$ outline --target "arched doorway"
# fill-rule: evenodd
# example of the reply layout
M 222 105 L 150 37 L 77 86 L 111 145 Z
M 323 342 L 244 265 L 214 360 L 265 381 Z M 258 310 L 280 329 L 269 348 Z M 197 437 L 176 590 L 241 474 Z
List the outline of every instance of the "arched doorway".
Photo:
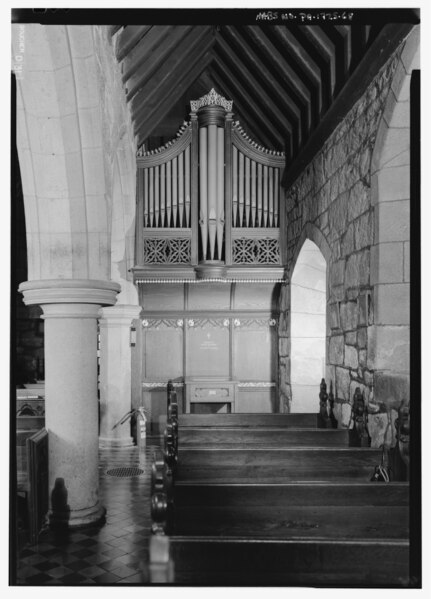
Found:
M 319 385 L 321 378 L 325 376 L 326 348 L 326 260 L 316 244 L 308 239 L 304 242 L 298 257 L 291 279 L 291 381 L 292 396 L 291 412 L 316 412 L 318 408 Z

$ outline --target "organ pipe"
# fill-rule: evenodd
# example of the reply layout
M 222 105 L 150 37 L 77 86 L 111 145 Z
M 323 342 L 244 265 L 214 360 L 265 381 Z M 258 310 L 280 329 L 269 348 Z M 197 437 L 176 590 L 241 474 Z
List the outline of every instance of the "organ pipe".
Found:
M 250 205 L 251 201 L 250 194 L 250 158 L 245 156 L 245 215 L 245 222 L 244 226 L 247 227 L 249 226 L 250 216 Z
M 214 260 L 217 220 L 217 137 L 217 128 L 215 124 L 210 124 L 208 127 L 208 143 L 207 158 L 208 162 L 207 166 L 208 170 L 208 186 L 207 191 L 208 213 L 208 229 L 210 245 L 210 260 Z
M 284 158 L 281 154 L 264 150 L 251 140 L 237 123 L 233 122 L 229 101 L 214 101 L 213 91 L 192 104 L 191 122 L 182 127 L 177 140 L 155 151 L 141 152 L 138 158 L 138 165 L 141 169 L 139 191 L 142 196 L 141 218 L 145 228 L 162 229 L 189 229 L 192 241 L 192 264 L 202 261 L 219 262 L 226 260 L 230 262 L 234 246 L 233 241 L 241 238 L 240 229 L 262 229 L 262 235 L 269 235 L 263 229 L 280 227 L 280 187 Z M 257 231 L 252 237 L 259 237 Z M 272 232 L 269 238 L 275 238 Z
M 184 214 L 184 153 L 181 153 L 178 157 L 178 207 L 179 205 L 178 212 L 178 221 L 179 227 L 188 226 L 185 224 L 183 224 Z
M 177 222 L 178 214 L 178 160 L 175 156 L 172 161 L 172 226 L 175 227 Z
M 190 146 L 187 146 L 185 153 L 185 207 L 186 227 L 190 227 L 190 212 L 191 210 L 190 205 L 191 203 L 190 196 L 191 198 L 190 191 L 191 171 L 190 166 Z
M 199 218 L 201 233 L 202 248 L 203 256 L 206 257 L 207 253 L 208 227 L 207 229 L 208 208 L 207 199 L 208 180 L 207 163 L 207 129 L 203 127 L 199 129 L 199 167 L 200 165 L 199 174 L 200 208 Z
M 224 129 L 218 126 L 217 131 L 217 215 L 217 240 L 218 260 L 222 259 L 223 240 L 224 220 Z
M 233 186 L 232 195 L 233 221 L 233 226 L 236 227 L 237 225 L 238 201 L 238 150 L 234 145 L 233 150 L 232 163 L 232 188 Z

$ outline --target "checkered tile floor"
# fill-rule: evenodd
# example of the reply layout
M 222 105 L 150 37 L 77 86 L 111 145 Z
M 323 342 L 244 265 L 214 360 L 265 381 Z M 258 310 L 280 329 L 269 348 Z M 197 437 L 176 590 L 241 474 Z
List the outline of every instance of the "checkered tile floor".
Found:
M 150 500 L 151 457 L 158 441 L 153 439 L 146 447 L 145 452 L 139 453 L 138 447 L 118 450 L 100 450 L 99 470 L 100 474 L 100 500 L 107 510 L 106 523 L 102 527 L 83 529 L 59 533 L 48 531 L 41 534 L 37 545 L 22 547 L 18 555 L 16 575 L 16 585 L 93 585 L 133 583 L 148 584 L 148 541 L 151 527 Z M 128 478 L 118 478 L 106 474 L 108 469 L 122 467 L 139 467 L 144 470 L 144 475 Z

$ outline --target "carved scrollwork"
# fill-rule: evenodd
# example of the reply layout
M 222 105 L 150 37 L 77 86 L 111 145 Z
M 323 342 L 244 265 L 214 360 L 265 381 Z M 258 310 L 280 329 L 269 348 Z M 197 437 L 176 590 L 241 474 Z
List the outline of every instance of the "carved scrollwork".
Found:
M 280 247 L 278 239 L 270 238 L 265 238 L 261 239 L 257 238 L 248 238 L 243 237 L 233 240 L 232 255 L 232 260 L 234 264 L 280 264 Z
M 332 381 L 330 383 L 330 390 L 328 395 L 326 382 L 324 378 L 322 378 L 320 386 L 319 399 L 319 405 L 318 426 L 321 428 L 337 428 L 337 420 L 336 420 L 333 412 L 334 402 L 333 388 Z
M 191 239 L 186 237 L 180 238 L 170 238 L 164 237 L 158 238 L 154 237 L 144 238 L 144 264 L 190 264 L 191 260 Z
M 148 329 L 175 328 L 182 329 L 183 322 L 175 319 L 146 319 L 141 322 L 143 327 Z
M 215 105 L 223 107 L 227 112 L 232 112 L 233 102 L 232 100 L 228 100 L 216 92 L 214 88 L 212 88 L 209 93 L 196 100 L 190 102 L 191 110 L 194 113 L 204 106 L 211 106 Z
M 151 530 L 153 534 L 165 534 L 167 529 L 168 509 L 168 501 L 166 493 L 162 492 L 157 492 L 152 495 L 151 500 L 151 511 L 152 525 Z
M 229 319 L 218 319 L 208 318 L 206 319 L 189 319 L 187 324 L 189 328 L 203 328 L 208 327 L 221 328 L 225 328 L 229 326 Z
M 403 400 L 398 410 L 398 417 L 395 422 L 396 434 L 398 450 L 402 460 L 409 470 L 410 454 L 410 408 L 407 400 Z
M 353 444 L 363 447 L 370 447 L 371 439 L 368 430 L 368 417 L 364 397 L 359 387 L 357 387 L 354 394 L 352 411 L 353 425 L 353 433 L 354 435 Z
M 252 327 L 257 327 L 261 328 L 274 327 L 277 325 L 277 319 L 273 318 L 268 319 L 263 318 L 259 319 L 260 318 L 250 318 L 246 319 L 234 319 L 234 327 L 238 328 L 239 327 L 245 327 L 243 328 Z

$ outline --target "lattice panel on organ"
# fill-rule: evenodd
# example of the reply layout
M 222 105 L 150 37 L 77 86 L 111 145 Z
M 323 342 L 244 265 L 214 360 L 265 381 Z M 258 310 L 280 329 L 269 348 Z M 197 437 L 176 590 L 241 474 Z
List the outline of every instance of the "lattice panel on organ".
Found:
M 191 260 L 191 242 L 190 238 L 148 238 L 144 239 L 144 261 L 148 264 L 189 264 Z
M 278 239 L 270 238 L 266 238 L 262 239 L 258 238 L 243 238 L 233 239 L 232 256 L 232 260 L 234 264 L 258 264 L 262 265 L 273 264 L 280 264 L 280 248 Z

